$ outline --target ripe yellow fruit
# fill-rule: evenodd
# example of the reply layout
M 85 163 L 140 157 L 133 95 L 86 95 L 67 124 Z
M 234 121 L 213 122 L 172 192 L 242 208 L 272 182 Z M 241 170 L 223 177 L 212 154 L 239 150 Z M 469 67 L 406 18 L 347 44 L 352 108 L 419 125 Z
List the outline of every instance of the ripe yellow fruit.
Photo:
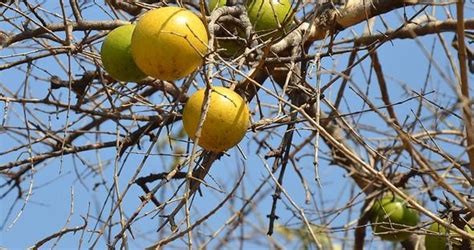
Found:
M 101 52 L 100 52 L 102 63 L 107 73 L 115 79 L 121 81 L 127 81 L 137 82 L 145 78 L 146 76 L 136 65 L 132 57 L 130 50 L 132 36 L 135 25 L 127 25 L 121 26 L 109 32 L 101 46 Z
M 194 71 L 202 64 L 203 58 L 207 51 L 208 37 L 207 30 L 199 17 L 192 12 L 183 8 L 177 7 L 163 7 L 146 12 L 139 20 L 132 37 L 132 54 L 135 62 L 142 71 L 148 75 L 158 79 L 171 81 L 185 77 Z
M 247 105 L 240 95 L 230 89 L 223 87 L 213 87 L 210 96 L 210 104 L 206 118 L 204 121 L 199 140 L 198 145 L 209 151 L 218 152 L 224 151 L 234 146 L 240 142 L 244 136 L 248 127 L 249 119 L 249 110 Z M 195 140 L 195 134 L 199 124 L 203 104 L 204 106 L 205 89 L 200 89 L 189 98 L 184 108 L 183 117 L 184 129 L 192 140 Z

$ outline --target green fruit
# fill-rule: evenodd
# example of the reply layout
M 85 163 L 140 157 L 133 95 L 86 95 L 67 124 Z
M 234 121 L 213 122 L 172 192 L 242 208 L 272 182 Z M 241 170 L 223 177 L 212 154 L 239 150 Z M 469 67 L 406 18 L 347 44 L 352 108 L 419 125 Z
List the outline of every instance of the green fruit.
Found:
M 457 233 L 453 232 L 448 233 L 444 226 L 440 225 L 435 221 L 429 228 L 429 232 L 425 237 L 425 248 L 428 250 L 444 250 L 451 246 L 453 250 L 457 250 L 461 249 L 462 239 Z M 467 225 L 465 227 L 465 231 L 470 233 L 470 234 L 474 235 L 474 231 Z M 474 241 L 471 241 L 471 247 L 474 246 Z
M 216 35 L 215 49 L 218 49 L 220 55 L 225 58 L 234 58 L 240 55 L 245 52 L 246 43 L 245 36 L 245 31 L 235 25 L 229 24 L 224 24 L 225 28 L 225 32 Z
M 293 16 L 294 12 L 292 8 L 291 2 L 287 0 L 250 0 L 247 4 L 247 9 L 249 18 L 251 22 L 254 26 L 257 33 L 264 33 L 274 31 L 279 28 L 279 24 L 284 25 L 285 29 L 287 29 Z
M 218 23 L 224 27 L 215 35 L 215 49 L 217 49 L 222 57 L 227 58 L 233 58 L 244 53 L 246 44 L 245 37 L 245 31 L 240 27 L 232 23 Z M 210 12 L 218 8 L 226 5 L 227 0 L 210 0 L 208 3 L 208 8 Z
M 211 12 L 219 7 L 225 6 L 227 1 L 228 0 L 209 0 L 208 4 L 208 8 L 209 12 Z
M 371 222 L 373 231 L 380 236 L 383 240 L 396 241 L 402 241 L 408 238 L 410 234 L 409 232 L 397 232 L 416 225 L 419 221 L 419 217 L 415 210 L 408 208 L 406 203 L 400 197 L 387 196 L 380 200 L 377 200 L 371 209 Z
M 137 82 L 144 79 L 146 76 L 136 65 L 132 57 L 130 50 L 131 44 L 131 40 L 135 25 L 130 24 L 118 27 L 108 33 L 102 45 L 100 54 L 101 56 L 102 63 L 107 73 L 115 79 L 121 81 L 130 82 Z
M 244 53 L 245 51 L 245 42 L 242 40 L 236 37 L 235 39 L 221 38 L 217 37 L 217 46 L 219 50 L 219 53 L 222 57 L 227 58 L 234 58 Z

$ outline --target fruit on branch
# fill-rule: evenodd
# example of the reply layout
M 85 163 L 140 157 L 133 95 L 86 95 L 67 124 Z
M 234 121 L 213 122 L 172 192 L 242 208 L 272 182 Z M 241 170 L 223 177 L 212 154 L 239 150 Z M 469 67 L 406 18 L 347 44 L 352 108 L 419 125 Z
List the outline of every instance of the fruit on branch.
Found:
M 215 48 L 223 58 L 234 58 L 240 55 L 245 52 L 246 41 L 245 38 L 245 29 L 236 23 L 230 22 L 218 22 L 222 27 L 215 35 Z M 226 5 L 227 0 L 210 0 L 208 4 L 208 8 L 210 12 L 218 8 Z
M 230 23 L 225 23 L 221 33 L 216 34 L 216 38 L 215 49 L 217 49 L 219 53 L 222 57 L 231 59 L 239 56 L 245 52 L 246 44 L 245 35 L 245 31 L 238 25 Z
M 134 61 L 131 52 L 131 40 L 135 25 L 131 24 L 127 25 L 121 26 L 109 32 L 101 46 L 101 52 L 100 52 L 102 63 L 107 73 L 115 79 L 121 81 L 127 81 L 137 82 L 145 78 L 146 76 L 137 66 Z
M 294 12 L 290 0 L 249 0 L 247 3 L 247 10 L 249 18 L 255 29 L 258 34 L 270 33 L 274 37 L 283 33 L 277 31 L 279 27 L 283 27 L 284 31 L 288 31 L 290 26 L 291 20 L 293 18 Z
M 396 196 L 388 195 L 380 200 L 376 200 L 370 211 L 371 215 L 370 219 L 373 231 L 380 236 L 383 240 L 396 241 L 402 241 L 408 238 L 411 232 L 402 231 L 416 225 L 419 221 L 419 217 L 417 213 L 414 209 L 409 208 L 404 200 Z
M 183 8 L 177 7 L 163 7 L 146 12 L 139 20 L 132 37 L 132 54 L 135 61 L 139 68 L 145 73 L 158 79 L 172 81 L 185 77 L 194 71 L 200 66 L 207 51 L 208 37 L 207 30 L 200 18 L 192 12 Z
M 448 232 L 444 226 L 440 225 L 435 221 L 429 228 L 426 236 L 425 237 L 425 248 L 428 250 L 443 250 L 447 249 L 460 250 L 462 243 L 462 239 L 458 233 L 454 232 Z M 471 226 L 467 225 L 464 228 L 464 230 L 474 236 L 474 230 L 469 227 Z M 471 248 L 474 247 L 474 241 L 471 241 Z M 451 246 L 453 248 L 447 248 Z
M 234 91 L 224 87 L 212 87 L 210 94 L 210 103 L 206 118 L 203 124 L 198 144 L 206 150 L 216 152 L 222 152 L 238 144 L 244 136 L 248 127 L 249 119 L 249 110 L 247 105 L 243 98 Z M 205 89 L 200 89 L 189 98 L 185 106 L 183 113 L 183 117 L 184 129 L 191 139 L 195 141 L 195 135 L 199 124 L 205 97 Z
M 226 5 L 227 1 L 228 0 L 209 0 L 208 4 L 208 8 L 209 12 L 211 12 L 218 8 Z

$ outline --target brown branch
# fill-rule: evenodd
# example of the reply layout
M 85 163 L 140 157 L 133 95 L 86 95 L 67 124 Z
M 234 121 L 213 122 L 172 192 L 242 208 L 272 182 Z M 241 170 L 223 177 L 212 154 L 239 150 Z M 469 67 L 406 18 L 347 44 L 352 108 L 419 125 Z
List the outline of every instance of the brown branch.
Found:
M 348 2 L 352 3 L 350 4 L 346 5 L 340 12 L 336 19 L 337 24 L 342 28 L 346 28 L 367 20 L 372 17 L 380 15 L 391 11 L 395 9 L 417 4 L 430 5 L 421 0 L 373 0 L 369 1 L 363 0 L 352 0 Z
M 204 156 L 203 162 L 201 166 L 197 166 L 192 172 L 192 176 L 189 182 L 189 188 L 187 196 L 190 197 L 197 191 L 207 175 L 215 160 L 217 160 L 223 153 L 206 152 Z M 181 200 L 171 213 L 167 217 L 166 221 L 163 225 L 170 221 L 171 226 L 175 228 L 174 219 L 176 215 L 186 203 L 186 200 Z
M 360 45 L 371 45 L 378 42 L 386 42 L 388 37 L 390 41 L 398 39 L 412 39 L 417 37 L 429 35 L 446 32 L 455 32 L 457 28 L 457 20 L 446 20 L 442 21 L 428 21 L 420 24 L 410 23 L 399 29 L 395 30 L 387 30 L 386 32 L 360 36 L 353 39 L 344 39 L 333 42 L 333 45 L 340 45 L 348 43 L 353 43 L 357 45 L 352 49 L 344 49 L 321 53 L 318 55 L 322 58 L 350 52 L 356 49 L 359 51 L 369 49 Z M 278 64 L 291 62 L 293 60 L 296 62 L 313 60 L 317 56 L 313 53 L 308 55 L 301 55 L 295 58 L 279 56 L 277 57 L 271 57 L 266 59 L 266 64 Z M 474 19 L 464 19 L 466 30 L 474 29 Z
M 464 122 L 466 133 L 466 140 L 467 142 L 466 149 L 470 163 L 469 164 L 471 170 L 471 174 L 474 179 L 474 127 L 472 109 L 470 102 L 469 88 L 469 84 L 467 75 L 466 58 L 467 58 L 466 47 L 464 39 L 465 35 L 465 25 L 463 21 L 464 19 L 464 1 L 458 0 L 456 6 L 456 10 L 458 20 L 457 24 L 458 56 L 460 71 L 460 76 L 461 80 L 460 85 L 462 95 L 460 100 L 462 106 L 464 118 Z
M 96 116 L 103 117 L 108 119 L 121 120 L 146 121 L 151 121 L 156 119 L 158 117 L 152 115 L 148 116 L 132 114 L 128 115 L 113 111 L 107 109 L 103 111 L 99 111 L 95 109 L 86 109 L 79 107 L 75 106 L 71 106 L 65 103 L 49 100 L 51 99 L 32 99 L 16 98 L 4 97 L 0 95 L 0 101 L 6 102 L 17 103 L 41 104 L 48 105 L 61 108 L 69 109 L 80 113 L 88 114 L 92 116 Z
M 156 206 L 160 208 L 161 204 L 150 190 L 147 185 L 147 183 L 149 183 L 153 182 L 157 180 L 161 180 L 166 179 L 166 177 L 170 174 L 166 172 L 165 173 L 153 174 L 151 174 L 145 177 L 141 177 L 136 179 L 135 182 L 138 186 L 140 186 L 146 195 L 150 195 L 150 199 L 155 205 Z M 186 178 L 186 173 L 184 172 L 177 172 L 173 177 L 172 179 L 181 179 Z M 147 197 L 146 196 L 142 196 L 139 198 L 143 201 L 142 202 L 146 201 Z
M 267 235 L 271 236 L 274 231 L 274 225 L 275 221 L 279 218 L 276 214 L 277 203 L 281 198 L 282 189 L 279 187 L 283 185 L 283 180 L 286 168 L 289 158 L 290 151 L 292 144 L 293 136 L 295 125 L 294 123 L 289 123 L 283 137 L 280 145 L 278 149 L 281 153 L 276 157 L 275 156 L 274 162 L 272 168 L 273 173 L 275 173 L 279 167 L 280 169 L 280 173 L 278 179 L 279 185 L 276 186 L 274 194 L 272 196 L 272 202 L 271 211 L 269 215 L 266 216 L 269 218 L 269 224 L 268 228 Z M 293 113 L 291 116 L 292 120 L 296 119 L 298 113 Z
M 47 159 L 55 157 L 69 154 L 78 153 L 84 151 L 118 146 L 116 141 L 110 141 L 103 143 L 98 143 L 81 146 L 63 147 L 55 151 L 50 152 L 43 154 L 34 156 L 27 159 L 7 163 L 0 166 L 0 172 L 14 167 L 19 166 L 30 163 L 27 168 L 29 169 L 32 164 L 36 164 Z M 154 120 L 150 122 L 145 126 L 137 130 L 129 136 L 124 139 L 123 140 L 120 147 L 120 152 L 122 153 L 130 146 L 136 144 L 142 135 L 156 128 L 161 126 L 165 126 L 164 121 L 170 122 L 174 122 L 178 117 L 175 115 L 171 114 L 165 118 L 159 116 Z
M 315 41 L 323 39 L 327 36 L 333 35 L 338 31 L 355 25 L 371 18 L 371 17 L 378 16 L 383 14 L 405 6 L 417 4 L 422 1 L 412 0 L 373 0 L 369 1 L 361 0 L 359 1 L 353 1 L 354 3 L 340 10 L 335 8 L 328 7 L 328 5 L 323 5 L 320 9 L 314 10 L 317 15 L 312 22 L 302 22 L 297 28 L 276 44 L 272 45 L 271 50 L 275 53 L 279 53 L 286 50 L 291 47 L 301 44 L 309 45 Z
M 80 146 L 69 147 L 54 151 L 34 156 L 26 159 L 13 162 L 9 162 L 0 166 L 0 171 L 4 171 L 21 165 L 28 164 L 27 168 L 30 169 L 32 165 L 45 160 L 55 157 L 86 151 L 105 148 L 114 147 L 116 146 L 116 141 L 111 141 L 109 142 L 101 143 L 97 143 Z
M 163 246 L 173 241 L 182 237 L 187 233 L 203 223 L 219 210 L 219 209 L 223 207 L 228 200 L 233 196 L 240 184 L 243 179 L 245 172 L 244 170 L 243 172 L 231 191 L 229 193 L 214 209 L 201 218 L 196 221 L 193 225 L 178 233 L 168 238 L 164 239 L 160 241 L 156 244 L 152 246 L 145 248 L 148 249 L 159 249 Z
M 97 127 L 103 123 L 109 120 L 109 117 L 103 116 L 96 119 L 82 127 L 77 131 L 69 135 L 65 140 L 64 144 L 67 145 L 71 143 L 76 139 L 85 133 L 81 131 L 87 131 L 95 127 Z M 115 109 L 115 112 L 120 112 L 129 108 L 129 106 L 133 104 L 138 102 L 138 100 L 134 98 L 131 98 L 131 99 L 125 102 L 119 107 Z M 159 89 L 154 87 L 151 87 L 146 89 L 138 95 L 142 97 L 143 98 L 145 98 L 150 96 L 156 93 Z
M 59 48 L 55 49 L 51 49 L 50 51 L 34 55 L 34 56 L 29 57 L 13 62 L 0 65 L 0 71 L 3 70 L 9 69 L 19 65 L 32 62 L 39 59 L 55 55 L 63 54 L 67 53 L 71 50 L 70 49 L 64 48 Z M 0 49 L 1 51 L 1 46 Z
M 32 249 L 36 250 L 49 241 L 55 238 L 61 237 L 66 234 L 69 233 L 74 233 L 82 230 L 86 228 L 88 223 L 87 222 L 83 217 L 84 223 L 82 226 L 80 226 L 73 228 L 65 228 L 56 233 L 53 234 L 43 239 L 38 242 L 33 246 L 28 249 Z
M 0 49 L 7 47 L 17 42 L 37 37 L 51 32 L 60 31 L 65 31 L 68 27 L 63 24 L 65 23 L 52 23 L 40 28 L 29 30 L 10 36 L 6 40 L 5 38 L 4 46 L 0 46 Z M 111 30 L 117 27 L 124 25 L 131 23 L 130 22 L 119 20 L 115 20 L 111 21 L 92 21 L 70 22 L 69 24 L 72 28 L 73 31 L 80 31 L 103 30 Z
M 147 134 L 156 129 L 157 128 L 166 126 L 172 123 L 181 119 L 181 117 L 176 114 L 171 114 L 165 117 L 158 116 L 158 118 L 149 122 L 144 126 L 140 128 L 135 131 L 130 135 L 123 139 L 120 144 L 118 155 L 122 156 L 129 147 L 138 143 L 142 136 Z
M 380 33 L 368 35 L 361 36 L 354 39 L 340 40 L 342 41 L 335 42 L 335 45 L 346 43 L 354 43 L 364 45 L 368 45 L 378 41 L 382 41 L 387 37 L 391 37 L 391 40 L 398 39 L 412 39 L 416 37 L 439 33 L 456 31 L 459 20 L 444 20 L 442 21 L 428 21 L 420 24 L 412 23 L 407 24 L 406 26 L 399 30 L 389 30 L 381 34 Z M 469 19 L 464 19 L 465 29 L 474 29 L 474 18 Z
M 372 206 L 371 200 L 366 200 L 363 205 L 361 209 L 361 215 L 358 220 L 357 222 L 357 226 L 354 232 L 355 237 L 354 244 L 354 250 L 363 250 L 364 248 L 364 241 L 366 234 L 366 229 L 367 225 L 370 220 L 370 210 L 371 204 Z

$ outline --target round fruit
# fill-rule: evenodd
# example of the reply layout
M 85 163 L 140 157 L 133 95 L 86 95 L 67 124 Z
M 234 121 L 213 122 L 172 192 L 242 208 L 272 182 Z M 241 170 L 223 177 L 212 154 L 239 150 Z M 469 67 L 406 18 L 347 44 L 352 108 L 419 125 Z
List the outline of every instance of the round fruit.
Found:
M 238 56 L 245 52 L 246 40 L 244 39 L 245 35 L 245 30 L 241 27 L 231 22 L 219 22 L 219 25 L 222 25 L 223 29 L 220 29 L 215 35 L 215 48 L 223 58 L 233 58 Z M 218 8 L 226 5 L 227 0 L 210 0 L 208 6 L 210 12 Z
M 225 58 L 234 58 L 244 53 L 246 48 L 245 31 L 242 30 L 242 28 L 232 24 L 225 23 L 224 26 L 225 27 L 224 32 L 216 34 L 216 38 L 215 49 L 217 49 L 220 55 Z
M 225 6 L 227 1 L 228 0 L 209 0 L 208 4 L 208 8 L 209 12 L 211 12 L 219 7 Z
M 210 104 L 206 118 L 204 121 L 199 140 L 198 145 L 209 151 L 218 152 L 224 151 L 238 144 L 244 136 L 248 127 L 249 117 L 249 110 L 247 105 L 240 95 L 230 89 L 223 87 L 212 87 L 210 97 Z M 195 140 L 195 134 L 199 124 L 203 104 L 204 106 L 205 89 L 200 89 L 189 98 L 184 108 L 183 117 L 184 129 L 192 140 Z
M 219 50 L 219 53 L 222 57 L 227 58 L 234 58 L 244 53 L 245 51 L 245 40 L 239 37 L 216 37 L 217 41 L 217 46 Z
M 117 80 L 122 81 L 131 81 L 136 82 L 145 78 L 146 76 L 136 65 L 132 57 L 130 50 L 132 34 L 135 27 L 136 26 L 131 24 L 118 27 L 108 33 L 101 47 L 101 51 L 100 53 L 103 66 L 108 73 L 110 75 Z
M 425 248 L 428 250 L 443 250 L 448 249 L 448 244 L 455 250 L 461 249 L 462 239 L 457 233 L 453 232 L 448 233 L 443 225 L 439 225 L 436 221 L 429 227 L 429 231 L 425 238 Z M 470 233 L 470 234 L 474 235 L 474 231 L 467 224 L 465 227 L 465 231 Z M 474 247 L 474 239 L 471 243 L 471 247 Z
M 400 197 L 387 196 L 382 199 L 376 201 L 371 210 L 371 222 L 373 231 L 380 236 L 383 240 L 396 241 L 402 241 L 408 238 L 410 234 L 409 232 L 400 232 L 400 230 L 406 230 L 407 228 L 415 226 L 419 221 L 419 217 L 415 210 L 408 208 L 406 203 Z
M 203 58 L 207 51 L 208 37 L 206 28 L 199 17 L 190 11 L 179 7 L 161 7 L 147 12 L 141 17 L 136 26 L 132 39 L 132 55 L 138 67 L 145 73 L 158 79 L 171 81 L 185 77 L 194 71 L 202 64 Z
M 257 33 L 270 32 L 278 29 L 279 25 L 285 24 L 286 29 L 289 25 L 294 13 L 290 1 L 286 0 L 250 0 L 247 4 L 247 9 L 249 18 L 251 22 L 254 26 Z

